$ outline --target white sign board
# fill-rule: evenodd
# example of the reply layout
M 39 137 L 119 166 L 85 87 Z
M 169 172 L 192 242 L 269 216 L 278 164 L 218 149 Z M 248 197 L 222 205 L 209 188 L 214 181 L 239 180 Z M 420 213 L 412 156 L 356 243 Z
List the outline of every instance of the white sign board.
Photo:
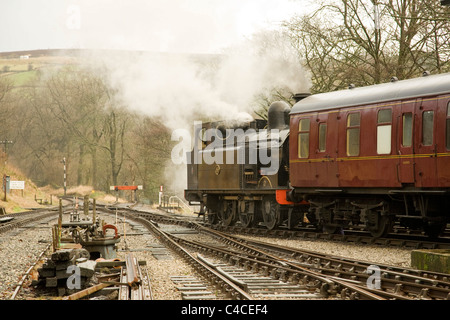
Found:
M 21 190 L 25 189 L 25 181 L 10 181 L 10 189 L 23 189 Z

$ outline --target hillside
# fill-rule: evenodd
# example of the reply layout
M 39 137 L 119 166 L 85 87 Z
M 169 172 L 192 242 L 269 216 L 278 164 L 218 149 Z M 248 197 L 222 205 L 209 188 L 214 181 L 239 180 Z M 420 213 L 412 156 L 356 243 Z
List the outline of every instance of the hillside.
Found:
M 95 56 L 100 57 L 104 56 L 111 57 L 119 61 L 132 61 L 138 57 L 146 56 L 155 59 L 170 59 L 183 57 L 188 58 L 197 63 L 202 64 L 209 61 L 210 63 L 215 61 L 215 63 L 221 59 L 221 55 L 217 54 L 187 54 L 165 53 L 141 51 L 109 50 L 70 49 L 49 49 L 45 50 L 36 50 L 5 52 L 0 52 L 0 76 L 8 76 L 13 81 L 15 86 L 23 86 L 36 75 L 37 70 L 44 70 L 48 68 L 56 68 L 69 65 L 76 65 L 83 61 L 86 57 Z
M 0 76 L 7 77 L 13 81 L 16 87 L 24 86 L 25 85 L 36 76 L 37 71 L 42 69 L 53 68 L 76 63 L 75 52 L 66 52 L 62 50 L 40 50 L 38 51 L 8 52 L 4 53 L 0 53 Z

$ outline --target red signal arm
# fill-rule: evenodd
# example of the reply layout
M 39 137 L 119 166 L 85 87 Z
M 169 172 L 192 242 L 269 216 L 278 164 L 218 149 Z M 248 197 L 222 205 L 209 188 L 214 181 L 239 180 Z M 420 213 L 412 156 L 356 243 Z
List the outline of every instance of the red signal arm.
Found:
M 138 186 L 114 186 L 114 190 L 137 190 L 138 188 Z

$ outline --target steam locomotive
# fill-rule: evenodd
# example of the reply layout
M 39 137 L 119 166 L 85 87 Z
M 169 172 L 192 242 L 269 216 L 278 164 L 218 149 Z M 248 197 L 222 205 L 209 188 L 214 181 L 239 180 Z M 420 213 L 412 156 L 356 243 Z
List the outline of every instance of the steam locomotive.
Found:
M 274 102 L 269 108 L 267 121 L 258 119 L 241 123 L 214 122 L 202 124 L 195 131 L 197 144 L 188 155 L 188 187 L 185 191 L 185 198 L 192 204 L 200 204 L 201 212 L 214 224 L 232 225 L 238 223 L 246 227 L 260 225 L 273 229 L 281 226 L 289 228 L 310 224 L 330 234 L 351 227 L 362 227 L 376 237 L 387 235 L 395 223 L 408 228 L 419 229 L 432 237 L 440 235 L 449 221 L 450 199 L 450 73 L 435 75 L 424 73 L 423 77 L 399 81 L 394 77 L 387 83 L 358 88 L 351 86 L 346 90 L 311 95 L 307 94 L 296 94 L 296 102 L 292 108 L 286 102 Z

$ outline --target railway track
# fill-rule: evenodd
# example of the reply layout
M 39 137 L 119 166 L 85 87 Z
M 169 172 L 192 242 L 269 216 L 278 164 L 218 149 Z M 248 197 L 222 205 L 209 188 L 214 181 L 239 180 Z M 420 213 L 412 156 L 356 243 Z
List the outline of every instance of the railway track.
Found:
M 250 289 L 251 285 L 244 280 L 270 275 L 271 281 L 279 281 L 280 289 L 290 289 L 296 292 L 277 291 L 276 287 L 269 297 L 273 298 L 278 295 L 284 299 L 303 296 L 309 298 L 324 299 L 328 298 L 341 299 L 383 300 L 390 299 L 400 300 L 423 299 L 450 299 L 450 283 L 447 276 L 440 274 L 428 273 L 424 275 L 415 274 L 411 269 L 398 269 L 387 266 L 370 266 L 361 261 L 344 260 L 308 252 L 295 251 L 285 248 L 281 252 L 276 246 L 260 243 L 250 243 L 245 240 L 232 237 L 222 232 L 208 228 L 197 223 L 185 221 L 183 224 L 195 229 L 202 233 L 208 234 L 225 244 L 225 248 L 219 245 L 209 245 L 202 242 L 192 241 L 171 235 L 157 228 L 156 223 L 141 217 L 121 212 L 126 215 L 128 219 L 134 219 L 158 233 L 171 248 L 195 264 L 199 272 L 204 273 L 206 278 L 214 278 L 213 282 L 218 283 L 226 292 L 230 292 L 230 298 L 239 299 L 254 299 L 258 297 Z M 373 286 L 369 286 L 371 271 L 375 271 L 375 281 Z M 206 254 L 221 260 L 212 262 L 202 256 Z M 197 252 L 197 257 L 188 252 L 186 247 Z M 269 283 L 265 283 L 262 287 L 270 288 Z M 260 277 L 257 281 L 265 281 Z
M 0 234 L 4 233 L 17 228 L 27 225 L 32 225 L 36 222 L 41 220 L 48 219 L 54 217 L 58 215 L 60 210 L 64 213 L 68 210 L 72 209 L 73 203 L 73 198 L 69 197 L 62 197 L 60 207 L 53 207 L 33 209 L 26 211 L 3 215 L 1 216 L 0 227 Z M 67 202 L 67 204 L 63 205 L 63 202 Z
M 174 276 L 172 280 L 182 293 L 182 299 L 189 300 L 229 300 L 246 300 L 283 299 L 318 300 L 328 299 L 347 300 L 450 300 L 450 286 L 449 275 L 440 274 L 384 265 L 371 265 L 366 262 L 346 258 L 329 256 L 315 252 L 290 248 L 259 241 L 250 240 L 240 236 L 213 229 L 194 221 L 189 217 L 183 218 L 126 208 L 112 207 L 98 205 L 97 209 L 123 217 L 128 221 L 133 221 L 146 227 L 167 247 L 187 261 L 199 276 L 192 278 Z M 167 226 L 177 226 L 196 232 L 177 232 L 167 230 Z M 39 216 L 56 215 L 58 210 L 52 210 Z M 195 236 L 203 236 L 202 240 L 191 239 Z
M 36 266 L 42 258 L 48 251 L 50 249 L 51 245 L 49 244 L 38 256 L 36 260 L 27 270 L 23 275 L 21 279 L 17 285 L 13 293 L 10 298 L 10 300 L 15 300 L 23 285 L 26 280 L 30 275 L 32 271 Z
M 392 233 L 385 237 L 379 238 L 375 238 L 368 233 L 356 230 L 347 230 L 342 234 L 331 234 L 325 233 L 309 228 L 305 228 L 297 230 L 281 229 L 268 230 L 266 227 L 259 227 L 249 228 L 238 225 L 228 226 L 217 224 L 212 225 L 205 221 L 202 224 L 216 230 L 228 233 L 256 236 L 290 239 L 321 240 L 349 243 L 354 243 L 413 249 L 450 249 L 450 237 L 444 237 L 433 239 L 422 235 L 403 233 Z M 127 210 L 135 214 L 158 222 L 177 223 L 179 224 L 191 221 L 199 221 L 194 216 L 190 217 L 177 215 L 170 212 L 166 214 L 153 212 L 144 211 L 123 207 L 122 209 Z
M 225 237 L 229 246 L 240 247 L 246 252 L 252 253 L 256 257 L 264 257 L 265 261 L 270 257 L 274 267 L 277 262 L 281 264 L 282 268 L 269 267 L 270 273 L 279 278 L 311 277 L 318 274 L 331 280 L 334 284 L 322 281 L 321 290 L 322 295 L 332 294 L 341 291 L 341 298 L 345 298 L 349 293 L 351 298 L 356 298 L 352 295 L 358 294 L 365 298 L 374 299 L 450 299 L 450 283 L 447 275 L 428 272 L 426 275 L 420 275 L 417 271 L 410 269 L 392 268 L 388 266 L 372 266 L 379 274 L 380 291 L 367 285 L 370 276 L 368 272 L 371 266 L 365 262 L 334 257 L 309 251 L 295 250 L 259 242 L 257 247 L 269 248 L 270 252 L 258 249 L 254 242 L 233 239 L 221 233 L 217 236 Z M 204 231 L 210 233 L 214 231 L 201 227 Z M 251 260 L 246 260 L 244 264 L 251 263 Z M 303 272 L 295 272 L 296 268 Z M 316 276 L 316 280 L 323 280 Z M 367 294 L 372 291 L 373 295 Z M 352 285 L 347 285 L 347 281 Z M 323 289 L 328 288 L 327 292 Z
M 411 298 L 414 299 L 431 299 L 446 300 L 450 299 L 450 275 L 439 273 L 379 264 L 374 264 L 364 261 L 332 256 L 306 250 L 289 248 L 271 244 L 264 242 L 244 239 L 237 237 L 231 237 L 235 241 L 242 242 L 250 246 L 257 248 L 262 248 L 277 255 L 279 259 L 304 267 L 311 268 L 321 274 L 344 279 L 357 283 L 358 286 L 375 287 L 377 282 L 368 284 L 371 279 L 371 273 L 375 271 L 379 276 L 379 288 L 383 293 L 378 290 L 372 290 L 373 292 L 397 299 Z
M 415 249 L 450 249 L 450 238 L 429 239 L 428 237 L 404 234 L 390 234 L 386 237 L 380 238 L 375 238 L 364 232 L 355 232 L 344 234 L 328 234 L 312 230 L 310 231 L 302 231 L 282 229 L 274 230 L 269 230 L 262 228 L 246 228 L 238 226 L 229 227 L 217 225 L 214 225 L 210 228 L 225 232 L 258 236 L 282 238 L 295 239 L 325 240 L 341 242 L 356 243 L 387 246 L 392 247 L 399 247 Z
M 0 234 L 14 229 L 28 224 L 31 224 L 38 221 L 58 215 L 58 209 L 51 208 L 45 209 L 39 209 L 28 211 L 21 212 L 13 214 L 4 215 L 2 218 L 12 218 L 7 222 L 0 224 Z

